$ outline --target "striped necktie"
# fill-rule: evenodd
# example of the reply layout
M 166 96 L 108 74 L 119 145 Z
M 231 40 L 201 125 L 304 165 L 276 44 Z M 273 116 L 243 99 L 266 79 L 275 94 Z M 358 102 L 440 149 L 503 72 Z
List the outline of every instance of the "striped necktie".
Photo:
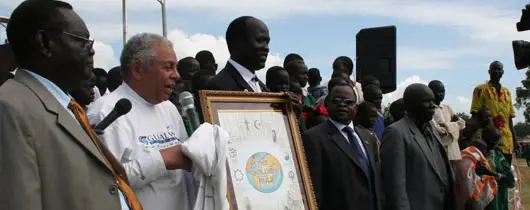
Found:
M 125 175 L 120 173 L 115 172 L 120 170 L 117 169 L 120 168 L 124 171 L 121 165 L 107 148 L 103 145 L 98 143 L 95 133 L 90 125 L 88 118 L 84 110 L 78 103 L 73 100 L 71 100 L 68 107 L 74 114 L 76 118 L 79 122 L 94 144 L 109 166 L 114 176 L 117 183 L 119 189 L 123 194 L 127 200 L 128 205 L 131 210 L 141 210 L 143 209 L 139 201 L 132 190 L 127 183 Z

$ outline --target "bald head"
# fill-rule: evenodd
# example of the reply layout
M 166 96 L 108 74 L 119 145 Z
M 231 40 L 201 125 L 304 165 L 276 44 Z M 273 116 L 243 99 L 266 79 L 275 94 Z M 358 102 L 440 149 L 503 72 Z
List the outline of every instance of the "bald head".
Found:
M 435 101 L 434 95 L 431 89 L 426 85 L 418 83 L 409 85 L 405 90 L 403 97 L 404 102 L 407 114 L 414 118 L 420 123 L 425 123 L 431 120 L 434 114 L 434 99 Z
M 500 61 L 493 61 L 490 65 L 488 70 L 490 77 L 490 82 L 494 84 L 500 84 L 500 80 L 504 74 L 503 65 Z
M 490 63 L 489 68 L 490 69 L 498 68 L 503 69 L 503 64 L 499 61 L 494 61 Z

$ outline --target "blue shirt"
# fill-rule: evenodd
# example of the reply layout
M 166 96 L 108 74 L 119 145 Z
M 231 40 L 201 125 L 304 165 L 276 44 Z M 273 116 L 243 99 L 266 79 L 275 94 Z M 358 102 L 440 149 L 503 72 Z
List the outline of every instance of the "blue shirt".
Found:
M 379 141 L 381 141 L 385 126 L 384 123 L 384 117 L 380 115 L 376 118 L 376 121 L 372 129 L 373 131 L 376 135 Z
M 16 71 L 24 71 L 29 74 L 31 75 L 41 83 L 58 101 L 63 108 L 70 113 L 73 118 L 77 120 L 74 114 L 68 107 L 69 104 L 72 99 L 70 95 L 66 93 L 62 90 L 56 85 L 52 82 L 45 78 L 35 73 L 28 70 L 23 69 L 19 69 Z M 123 210 L 130 210 L 128 206 L 127 202 L 123 194 L 120 189 L 120 195 L 119 193 L 120 198 L 121 208 Z

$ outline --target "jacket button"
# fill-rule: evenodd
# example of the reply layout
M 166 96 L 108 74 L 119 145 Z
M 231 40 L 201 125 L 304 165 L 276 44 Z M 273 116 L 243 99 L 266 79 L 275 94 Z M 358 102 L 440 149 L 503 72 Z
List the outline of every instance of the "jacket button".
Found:
M 112 194 L 116 194 L 118 192 L 118 188 L 117 185 L 112 185 L 109 190 L 110 193 Z

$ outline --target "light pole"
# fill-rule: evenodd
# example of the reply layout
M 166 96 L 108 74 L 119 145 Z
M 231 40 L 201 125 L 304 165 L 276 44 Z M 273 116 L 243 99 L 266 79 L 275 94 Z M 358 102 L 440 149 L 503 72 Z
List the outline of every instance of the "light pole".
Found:
M 122 16 L 123 26 L 123 46 L 125 46 L 127 38 L 127 13 L 126 4 L 126 0 L 122 0 L 122 12 L 123 18 Z
M 0 16 L 0 24 L 5 30 L 7 27 L 7 25 L 9 21 L 9 18 L 7 17 Z M 6 40 L 3 42 L 7 43 L 7 37 Z M 1 42 L 0 45 L 2 44 Z
M 162 22 L 163 36 L 166 37 L 167 37 L 167 33 L 166 16 L 166 1 L 164 0 L 156 0 L 161 4 L 162 16 Z

